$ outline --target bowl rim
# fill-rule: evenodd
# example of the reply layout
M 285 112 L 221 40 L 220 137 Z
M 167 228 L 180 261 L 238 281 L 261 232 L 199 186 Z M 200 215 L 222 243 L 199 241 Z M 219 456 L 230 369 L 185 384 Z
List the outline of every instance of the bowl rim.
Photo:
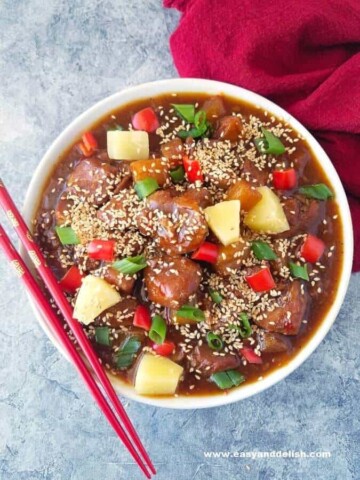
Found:
M 59 157 L 73 142 L 74 138 L 78 137 L 98 120 L 115 109 L 135 100 L 149 98 L 168 93 L 205 93 L 210 95 L 223 93 L 227 95 L 249 103 L 264 109 L 290 124 L 295 130 L 303 136 L 312 150 L 314 155 L 321 164 L 335 192 L 335 197 L 341 211 L 342 231 L 344 242 L 344 258 L 339 280 L 339 287 L 333 303 L 326 316 L 318 327 L 314 335 L 310 337 L 304 347 L 285 365 L 268 374 L 261 380 L 232 390 L 227 394 L 181 396 L 173 397 L 146 397 L 136 394 L 134 388 L 110 374 L 108 374 L 118 394 L 147 405 L 177 409 L 195 409 L 215 407 L 232 403 L 247 398 L 263 391 L 284 379 L 300 366 L 314 351 L 325 337 L 335 320 L 344 300 L 351 274 L 353 258 L 353 231 L 349 205 L 340 179 L 328 156 L 318 142 L 302 124 L 286 111 L 271 101 L 260 95 L 238 86 L 212 80 L 193 78 L 176 78 L 145 83 L 123 89 L 101 100 L 74 119 L 56 138 L 45 153 L 37 167 L 27 190 L 23 207 L 23 214 L 26 222 L 30 225 L 39 203 L 40 195 L 53 168 Z M 35 304 L 29 296 L 32 308 L 39 323 L 56 348 L 69 360 L 68 356 L 56 339 L 55 335 L 46 324 Z M 21 254 L 27 261 L 24 249 L 21 247 Z

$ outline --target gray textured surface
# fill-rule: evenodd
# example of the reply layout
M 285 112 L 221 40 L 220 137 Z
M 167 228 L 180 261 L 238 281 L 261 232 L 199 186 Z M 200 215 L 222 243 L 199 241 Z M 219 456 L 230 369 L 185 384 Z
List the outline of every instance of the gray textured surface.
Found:
M 359 371 L 360 318 L 359 275 L 353 276 L 347 298 L 335 325 L 324 342 L 306 363 L 285 381 L 254 398 L 226 407 L 204 411 L 172 411 L 147 407 L 130 402 L 128 409 L 158 469 L 158 480 L 172 479 L 187 480 L 224 479 L 348 480 L 360 478 Z M 0 4 L 0 31 L 1 45 L 0 130 L 1 174 L 18 203 L 22 203 L 25 191 L 36 165 L 49 144 L 70 120 L 99 99 L 127 85 L 176 76 L 168 48 L 168 37 L 178 20 L 176 12 L 164 11 L 157 0 L 50 0 L 3 0 Z M 2 259 L 0 270 L 0 476 L 1 480 L 93 480 L 138 479 L 142 477 L 97 410 L 71 367 L 55 350 L 37 324 L 24 292 Z M 280 450 L 331 451 L 331 459 L 205 459 L 203 451 Z

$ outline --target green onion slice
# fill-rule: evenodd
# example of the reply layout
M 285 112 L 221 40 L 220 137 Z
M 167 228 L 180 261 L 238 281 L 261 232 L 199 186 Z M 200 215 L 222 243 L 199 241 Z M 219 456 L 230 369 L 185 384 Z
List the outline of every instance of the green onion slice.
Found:
M 185 172 L 183 166 L 179 166 L 179 167 L 169 172 L 173 182 L 175 183 L 179 183 L 183 181 L 185 178 Z
M 144 256 L 135 256 L 133 257 L 128 257 L 124 259 L 115 261 L 112 265 L 112 267 L 124 274 L 128 274 L 131 275 L 136 273 L 145 268 L 148 265 Z
M 219 304 L 220 304 L 223 299 L 223 298 L 220 293 L 211 289 L 209 291 L 210 296 L 214 303 Z
M 304 265 L 299 265 L 295 263 L 291 262 L 289 262 L 289 266 L 291 274 L 293 277 L 302 279 L 308 281 L 309 281 L 309 277 L 306 264 Z
M 221 390 L 227 389 L 238 386 L 245 381 L 245 377 L 241 373 L 236 370 L 228 370 L 226 371 L 218 372 L 211 375 L 210 380 L 216 384 Z
M 119 124 L 115 122 L 114 122 L 109 129 L 109 131 L 119 130 L 120 131 L 124 130 L 122 126 Z
M 141 346 L 141 343 L 138 337 L 128 337 L 122 344 L 120 348 L 116 353 L 116 364 L 117 368 L 122 369 L 127 368 L 133 364 L 134 358 L 136 354 L 139 350 Z
M 334 196 L 333 192 L 324 184 L 320 183 L 320 184 L 309 185 L 303 186 L 299 188 L 299 192 L 307 197 L 316 199 L 321 200 L 325 200 Z
M 195 106 L 191 104 L 171 104 L 171 105 L 182 119 L 183 119 L 188 123 L 192 123 L 194 122 L 195 114 Z
M 215 334 L 212 332 L 208 332 L 206 337 L 208 345 L 212 350 L 218 351 L 222 350 L 223 346 L 223 342 L 220 336 Z
M 75 232 L 71 227 L 55 227 L 56 232 L 60 241 L 63 245 L 73 245 L 81 243 Z
M 187 130 L 181 130 L 177 133 L 180 138 L 186 138 L 190 136 L 196 138 L 208 135 L 210 131 L 210 126 L 206 118 L 206 112 L 201 110 L 195 114 L 194 121 L 194 128 Z
M 98 344 L 103 345 L 109 346 L 110 344 L 110 335 L 109 337 L 110 332 L 109 327 L 96 327 L 95 330 L 95 339 Z
M 151 328 L 149 332 L 149 338 L 155 343 L 160 345 L 164 342 L 166 335 L 167 328 L 165 320 L 159 315 L 155 315 L 152 320 L 152 323 Z
M 176 311 L 176 316 L 177 316 L 188 319 L 198 322 L 202 321 L 205 319 L 205 315 L 203 311 L 201 309 L 194 307 L 190 305 L 183 305 L 180 309 Z
M 263 137 L 254 140 L 256 147 L 260 153 L 267 154 L 279 155 L 285 152 L 285 148 L 280 139 L 268 130 L 262 127 L 261 130 L 263 134 Z
M 267 243 L 262 241 L 253 241 L 251 247 L 253 252 L 256 258 L 260 260 L 275 260 L 277 259 L 277 255 L 275 253 Z
M 248 315 L 244 312 L 240 314 L 240 326 L 238 325 L 233 324 L 229 325 L 229 328 L 232 329 L 236 330 L 242 338 L 247 338 L 253 333 L 251 325 L 249 321 Z
M 145 198 L 160 188 L 157 182 L 154 178 L 149 177 L 135 183 L 134 188 L 138 196 L 141 200 Z

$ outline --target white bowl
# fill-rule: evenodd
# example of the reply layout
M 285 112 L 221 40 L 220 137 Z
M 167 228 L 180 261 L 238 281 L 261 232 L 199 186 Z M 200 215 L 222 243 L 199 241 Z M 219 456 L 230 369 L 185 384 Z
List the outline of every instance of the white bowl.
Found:
M 283 379 L 301 365 L 311 354 L 324 338 L 335 320 L 345 296 L 351 272 L 353 256 L 353 232 L 349 207 L 342 184 L 329 158 L 316 140 L 298 121 L 285 111 L 270 101 L 250 91 L 228 84 L 214 81 L 198 79 L 172 79 L 148 83 L 126 89 L 102 100 L 75 119 L 57 138 L 50 147 L 38 165 L 27 192 L 23 211 L 25 219 L 29 225 L 35 214 L 39 199 L 39 192 L 42 192 L 45 183 L 59 157 L 69 145 L 99 119 L 115 109 L 134 100 L 153 97 L 166 93 L 187 92 L 199 92 L 211 94 L 225 94 L 261 107 L 287 122 L 305 138 L 326 173 L 335 192 L 335 197 L 341 212 L 343 230 L 342 234 L 345 241 L 344 250 L 344 260 L 336 296 L 330 309 L 315 333 L 301 350 L 289 363 L 265 376 L 263 380 L 234 389 L 225 394 L 205 396 L 150 398 L 137 395 L 133 388 L 111 375 L 111 379 L 117 392 L 131 399 L 154 406 L 183 409 L 205 408 L 223 405 L 247 398 L 268 388 Z M 52 332 L 46 325 L 35 305 L 31 302 L 37 319 L 52 342 L 63 355 L 67 356 Z

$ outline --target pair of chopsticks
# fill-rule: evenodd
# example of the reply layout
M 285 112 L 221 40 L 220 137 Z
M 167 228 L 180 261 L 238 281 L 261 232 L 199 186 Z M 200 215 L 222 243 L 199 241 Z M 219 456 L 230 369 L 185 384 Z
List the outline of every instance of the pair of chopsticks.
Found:
M 68 354 L 94 399 L 111 425 L 147 478 L 151 479 L 151 474 L 157 473 L 129 418 L 123 406 L 117 396 L 93 348 L 82 327 L 72 316 L 72 309 L 64 294 L 59 286 L 55 277 L 47 265 L 43 255 L 33 238 L 23 219 L 0 178 L 0 203 L 40 276 L 72 332 L 103 390 L 109 398 L 106 398 L 88 369 L 84 360 L 66 333 L 62 323 L 48 301 L 23 260 L 12 244 L 4 229 L 0 223 L 0 246 L 8 259 L 23 282 L 42 314 L 46 323 L 55 334 L 58 340 Z

